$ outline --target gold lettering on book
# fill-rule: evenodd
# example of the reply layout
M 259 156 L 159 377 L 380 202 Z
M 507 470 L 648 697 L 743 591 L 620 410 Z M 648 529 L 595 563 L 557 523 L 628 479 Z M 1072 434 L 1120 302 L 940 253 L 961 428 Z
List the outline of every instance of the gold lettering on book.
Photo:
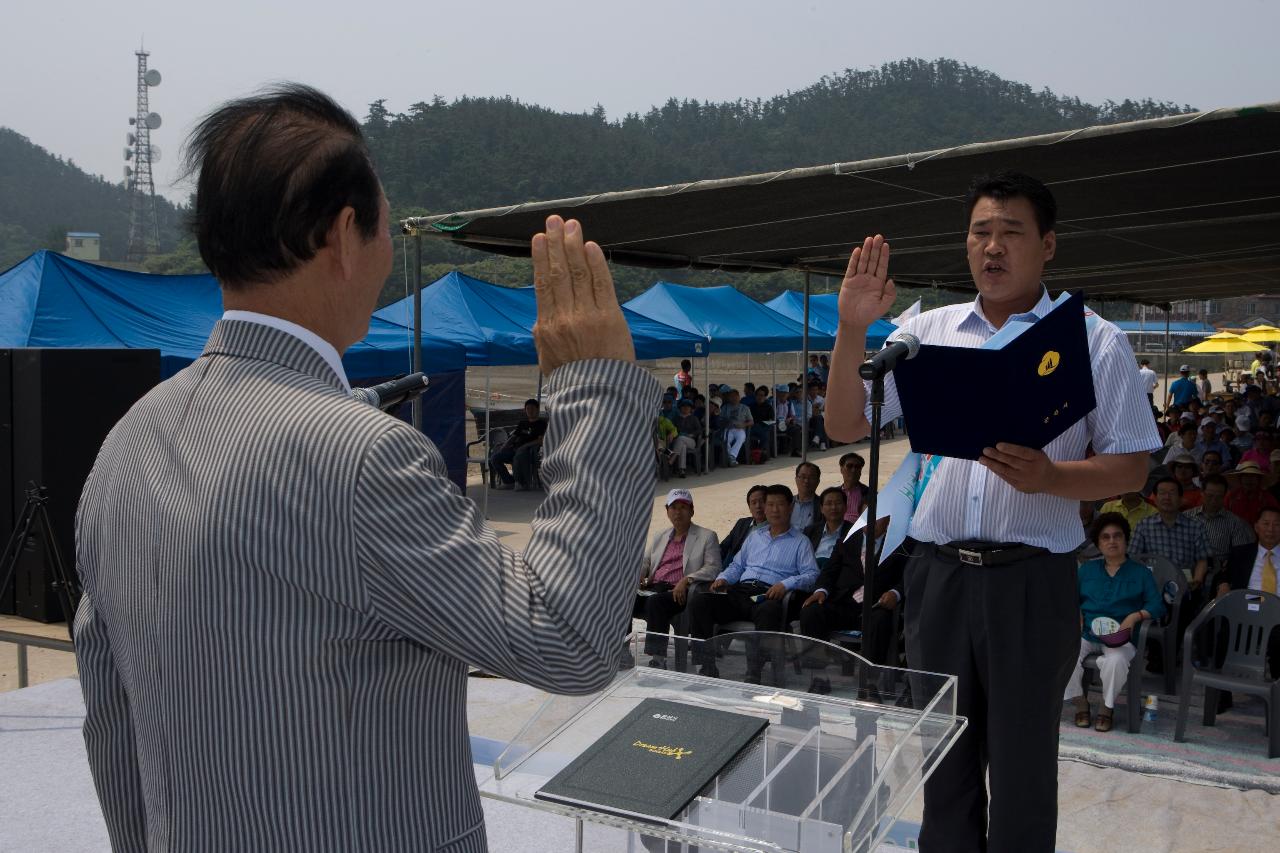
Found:
M 679 747 L 654 745 L 638 740 L 633 743 L 634 747 L 643 749 L 652 753 L 668 757 L 672 757 L 678 760 L 688 755 L 692 754 L 693 750 Z

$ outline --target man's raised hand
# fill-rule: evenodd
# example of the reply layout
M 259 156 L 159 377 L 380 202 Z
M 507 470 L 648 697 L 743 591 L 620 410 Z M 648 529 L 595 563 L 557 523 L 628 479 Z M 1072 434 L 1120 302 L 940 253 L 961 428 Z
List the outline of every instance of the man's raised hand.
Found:
M 887 313 L 892 306 L 896 295 L 894 284 L 887 276 L 890 247 L 881 235 L 865 238 L 863 244 L 853 250 L 842 282 L 838 300 L 839 322 L 843 325 L 855 328 L 865 328 Z
M 611 275 L 602 251 L 595 242 L 583 242 L 581 225 L 575 220 L 564 221 L 557 214 L 546 219 L 546 231 L 532 237 L 532 255 L 538 316 L 533 330 L 541 372 L 547 376 L 559 366 L 574 361 L 599 358 L 634 361 L 634 348 L 630 332 L 618 303 Z

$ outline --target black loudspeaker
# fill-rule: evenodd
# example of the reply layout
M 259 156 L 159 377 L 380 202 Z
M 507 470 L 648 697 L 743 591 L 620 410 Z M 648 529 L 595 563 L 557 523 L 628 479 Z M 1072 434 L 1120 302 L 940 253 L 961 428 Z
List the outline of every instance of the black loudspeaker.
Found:
M 31 483 L 47 488 L 49 516 L 64 564 L 72 571 L 75 564 L 74 522 L 81 492 L 101 445 L 111 428 L 160 378 L 159 350 L 119 349 L 30 349 L 0 349 L 0 500 L 0 542 L 7 542 L 24 507 Z M 45 544 L 37 526 L 21 549 L 11 590 L 0 592 L 0 611 L 44 622 L 59 622 L 63 617 L 46 568 Z

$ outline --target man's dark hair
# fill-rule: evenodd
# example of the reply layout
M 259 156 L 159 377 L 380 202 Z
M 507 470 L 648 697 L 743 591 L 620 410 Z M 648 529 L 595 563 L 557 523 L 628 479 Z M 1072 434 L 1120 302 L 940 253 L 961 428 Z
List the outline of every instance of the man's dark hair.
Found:
M 822 470 L 814 462 L 805 461 L 798 464 L 795 469 L 795 475 L 798 476 L 802 470 L 807 467 L 813 468 L 820 476 Z
M 680 363 L 681 368 L 687 371 L 691 370 L 692 366 L 691 360 L 687 359 L 682 359 Z
M 1198 434 L 1199 430 L 1193 422 L 1188 422 L 1179 427 L 1179 436 L 1189 432 L 1194 434 Z
M 1172 483 L 1176 488 L 1180 498 L 1184 493 L 1184 489 L 1182 483 L 1174 477 L 1166 476 L 1157 480 L 1153 486 L 1152 491 L 1153 496 L 1157 493 L 1160 485 L 1167 483 Z
M 1201 462 L 1202 466 L 1205 462 L 1205 459 L 1210 456 L 1213 456 L 1217 458 L 1219 464 L 1223 464 L 1224 461 L 1219 451 L 1206 450 L 1202 455 Z
M 344 206 L 353 208 L 358 231 L 367 241 L 375 236 L 380 220 L 381 188 L 357 120 L 330 98 L 312 87 L 288 83 L 220 106 L 198 124 L 186 143 L 182 177 L 199 176 L 191 225 L 204 263 L 224 287 L 235 289 L 279 280 L 310 259 L 325 245 L 327 233 Z
M 527 406 L 533 405 L 536 408 L 540 408 L 540 404 L 539 400 L 531 398 L 525 401 L 524 405 Z
M 761 484 L 757 484 L 749 488 L 746 494 L 747 501 L 749 502 L 753 494 L 757 492 L 765 492 L 767 497 L 768 486 Z
M 1265 506 L 1258 512 L 1257 520 L 1261 520 L 1262 516 L 1271 513 L 1280 515 L 1280 508 L 1272 506 Z
M 1140 364 L 1143 365 L 1148 365 L 1151 363 L 1149 358 L 1144 358 L 1140 360 Z
M 1089 535 L 1090 540 L 1095 548 L 1102 533 L 1107 527 L 1114 526 L 1121 528 L 1127 545 L 1131 537 L 1131 526 L 1123 514 L 1116 512 L 1108 512 L 1097 517 L 1093 522 L 1090 528 Z
M 842 455 L 839 459 L 838 464 L 840 468 L 843 468 L 848 461 L 853 460 L 859 461 L 862 467 L 865 467 L 865 461 L 861 455 L 855 452 L 851 452 Z
M 1202 483 L 1202 490 L 1211 485 L 1218 485 L 1222 487 L 1224 491 L 1229 491 L 1229 483 L 1223 475 L 1219 474 L 1212 474 L 1203 478 Z
M 839 496 L 841 500 L 847 503 L 848 498 L 843 489 L 838 486 L 832 486 L 823 490 L 818 496 L 819 505 L 824 502 L 826 497 L 830 494 L 834 494 Z
M 784 496 L 788 504 L 793 503 L 794 499 L 792 491 L 787 486 L 780 484 L 776 484 L 766 487 L 766 501 L 768 496 Z
M 1031 205 L 1036 216 L 1038 230 L 1041 236 L 1055 229 L 1057 208 L 1055 199 L 1047 187 L 1037 179 L 1019 172 L 1005 171 L 999 173 L 980 175 L 972 180 L 964 199 L 966 226 L 978 201 L 984 197 L 1000 202 L 1013 198 L 1026 198 Z

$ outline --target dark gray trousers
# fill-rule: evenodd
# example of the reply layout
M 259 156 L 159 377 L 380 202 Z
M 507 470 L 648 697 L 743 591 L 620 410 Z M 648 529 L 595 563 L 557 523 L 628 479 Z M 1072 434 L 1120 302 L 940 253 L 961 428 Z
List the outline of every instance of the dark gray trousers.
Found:
M 907 564 L 904 578 L 905 638 L 910 668 L 958 675 L 957 714 L 968 718 L 968 727 L 925 785 L 925 805 L 919 849 L 926 852 L 977 851 L 1033 853 L 1054 851 L 1057 820 L 1058 731 L 1064 693 L 1079 651 L 1079 618 L 1076 561 L 1071 554 L 1050 554 L 998 567 L 969 566 L 941 556 L 932 544 L 920 543 Z M 990 773 L 990 802 L 986 789 Z

